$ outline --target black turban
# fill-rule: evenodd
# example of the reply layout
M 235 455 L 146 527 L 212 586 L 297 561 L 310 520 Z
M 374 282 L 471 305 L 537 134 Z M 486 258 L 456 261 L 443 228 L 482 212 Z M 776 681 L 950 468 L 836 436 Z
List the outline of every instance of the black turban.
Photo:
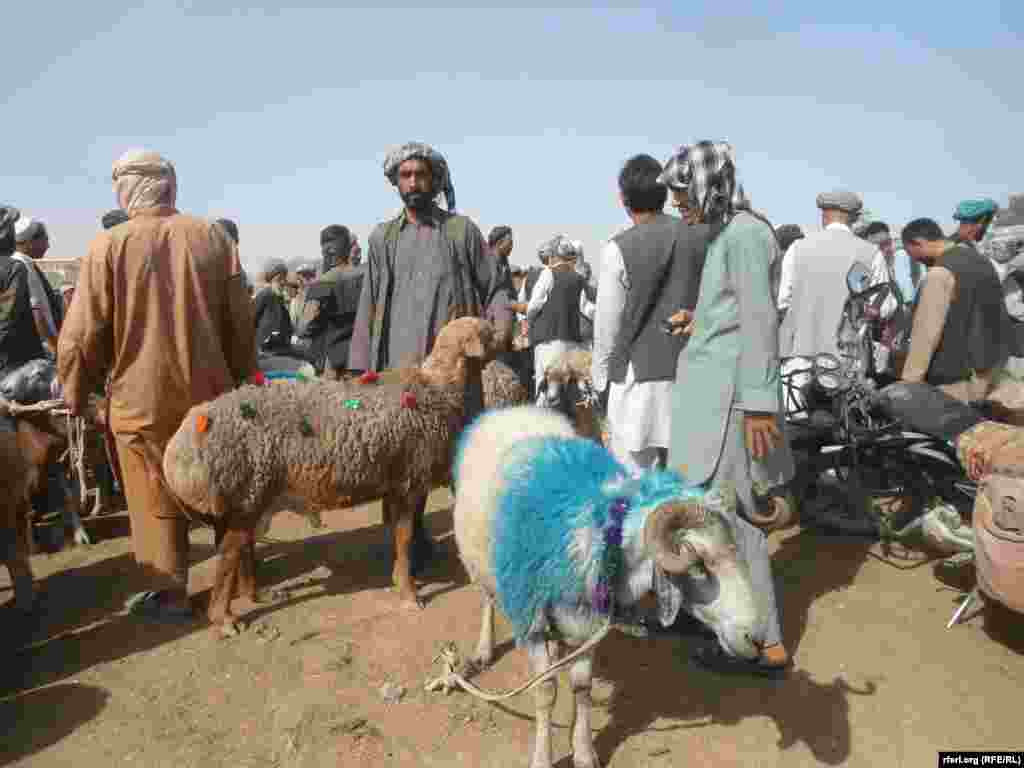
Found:
M 239 233 L 237 225 L 232 221 L 226 218 L 216 219 L 216 223 L 220 225 L 237 245 L 239 242 Z
M 330 225 L 321 231 L 322 272 L 326 273 L 335 267 L 340 262 L 347 261 L 349 258 L 353 240 L 349 229 L 342 225 Z
M 492 247 L 505 238 L 512 235 L 512 231 L 510 227 L 503 225 L 493 227 L 488 237 L 488 244 Z
M 129 220 L 128 214 L 122 209 L 115 209 L 108 212 L 102 216 L 101 221 L 102 225 L 105 230 L 108 230 L 116 226 Z

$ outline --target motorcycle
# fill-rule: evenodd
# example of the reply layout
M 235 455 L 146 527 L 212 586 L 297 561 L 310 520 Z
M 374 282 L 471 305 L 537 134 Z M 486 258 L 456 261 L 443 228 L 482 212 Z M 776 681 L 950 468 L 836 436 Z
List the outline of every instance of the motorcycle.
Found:
M 781 361 L 787 433 L 797 466 L 791 490 L 800 502 L 803 523 L 849 534 L 880 538 L 904 531 L 927 511 L 925 506 L 939 500 L 958 509 L 973 502 L 977 489 L 961 467 L 950 437 L 909 427 L 884 393 L 897 380 L 891 373 L 879 370 L 873 342 L 881 337 L 879 304 L 895 292 L 887 281 L 871 286 L 869 269 L 856 263 L 845 276 L 849 293 L 837 331 L 838 356 L 828 353 L 810 357 L 791 357 Z

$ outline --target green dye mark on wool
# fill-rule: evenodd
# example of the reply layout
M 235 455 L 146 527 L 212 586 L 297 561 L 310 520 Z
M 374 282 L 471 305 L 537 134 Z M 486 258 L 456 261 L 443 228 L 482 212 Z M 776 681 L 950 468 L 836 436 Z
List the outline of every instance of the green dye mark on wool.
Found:
M 247 402 L 243 402 L 240 406 L 240 411 L 243 418 L 250 419 L 255 419 L 257 415 L 256 408 L 251 404 Z
M 313 427 L 307 418 L 303 418 L 300 423 L 299 428 L 300 433 L 306 437 L 312 437 L 315 433 Z

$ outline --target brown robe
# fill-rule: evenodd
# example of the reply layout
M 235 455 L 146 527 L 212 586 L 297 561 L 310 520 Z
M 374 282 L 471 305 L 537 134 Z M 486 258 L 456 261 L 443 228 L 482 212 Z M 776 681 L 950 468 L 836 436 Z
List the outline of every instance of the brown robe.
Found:
M 190 408 L 232 389 L 257 371 L 253 315 L 236 247 L 214 223 L 180 213 L 166 206 L 137 211 L 129 222 L 97 235 L 82 262 L 76 292 L 58 341 L 58 371 L 68 405 L 74 412 L 84 412 L 89 394 L 98 391 L 109 371 L 109 425 L 115 436 L 123 472 L 137 560 L 163 574 L 180 574 L 187 565 L 187 529 L 179 523 L 185 513 L 160 483 L 163 449 Z

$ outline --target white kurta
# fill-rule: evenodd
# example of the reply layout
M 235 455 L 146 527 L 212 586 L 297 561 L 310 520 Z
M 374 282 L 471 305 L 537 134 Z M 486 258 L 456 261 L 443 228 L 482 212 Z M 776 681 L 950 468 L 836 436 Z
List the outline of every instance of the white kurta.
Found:
M 671 395 L 673 380 L 636 383 L 633 365 L 629 363 L 624 382 L 610 384 L 608 400 L 608 418 L 612 452 L 619 461 L 633 468 L 650 466 L 656 458 L 656 449 L 668 449 L 670 439 Z M 615 241 L 609 241 L 602 252 L 595 316 L 592 379 L 595 390 L 601 393 L 608 382 L 610 358 L 621 327 L 630 286 L 621 251 Z

